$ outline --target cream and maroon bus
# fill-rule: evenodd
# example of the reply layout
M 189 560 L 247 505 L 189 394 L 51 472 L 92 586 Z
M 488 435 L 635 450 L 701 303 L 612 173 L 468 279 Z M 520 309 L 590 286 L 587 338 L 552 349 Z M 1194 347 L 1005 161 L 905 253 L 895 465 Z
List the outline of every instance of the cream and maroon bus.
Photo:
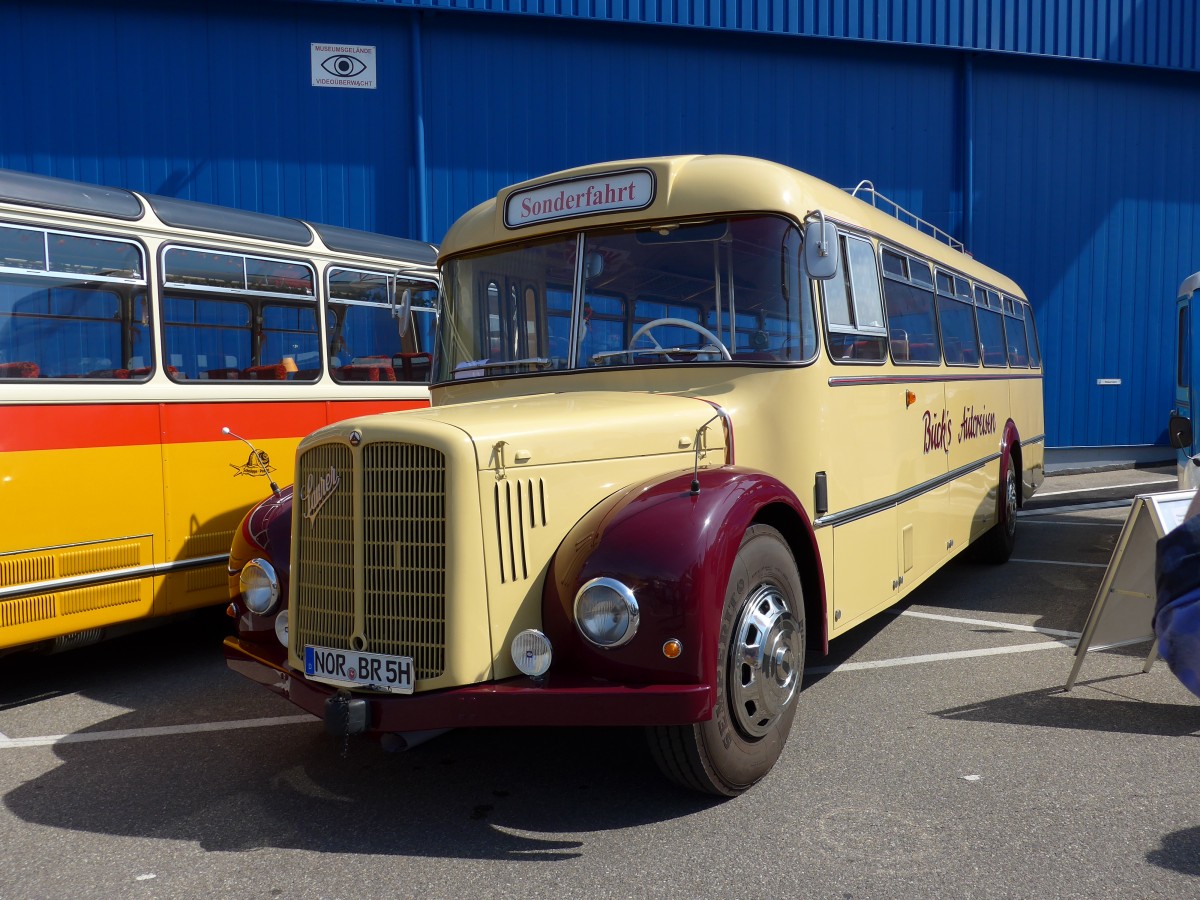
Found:
M 738 794 L 762 777 L 779 757 L 796 713 L 806 655 L 900 600 L 971 544 L 997 562 L 1011 554 L 1019 508 L 1043 478 L 1042 372 L 1033 315 L 1018 285 L 860 185 L 857 197 L 780 164 L 730 156 L 677 156 L 593 165 L 517 184 L 464 215 L 445 237 L 438 260 L 445 288 L 429 410 L 343 421 L 309 435 L 298 448 L 296 502 L 273 497 L 245 519 L 230 557 L 237 632 L 224 645 L 229 665 L 324 719 L 336 734 L 367 733 L 402 747 L 447 727 L 500 725 L 642 725 L 663 772 L 680 784 L 720 795 Z
M 0 552 L 0 654 L 14 648 L 62 649 L 113 635 L 164 615 L 227 601 L 226 559 L 238 521 L 274 484 L 291 482 L 295 447 L 302 435 L 339 418 L 428 405 L 428 377 L 437 307 L 436 248 L 428 244 L 233 209 L 11 171 L 0 171 Z

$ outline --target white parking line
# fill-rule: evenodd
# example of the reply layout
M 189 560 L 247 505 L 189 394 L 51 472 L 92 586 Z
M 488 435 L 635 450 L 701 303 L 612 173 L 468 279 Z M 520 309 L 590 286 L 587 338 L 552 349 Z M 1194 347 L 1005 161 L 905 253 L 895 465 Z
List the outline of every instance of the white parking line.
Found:
M 1069 505 L 1042 509 L 1018 510 L 1018 518 L 1049 516 L 1073 512 L 1120 508 L 1132 506 L 1132 500 L 1114 500 L 1112 501 L 1102 501 L 1091 503 Z
M 921 618 L 954 624 L 973 625 L 1014 632 L 1029 632 L 1047 635 L 1058 639 L 1038 643 L 921 655 L 864 662 L 848 662 L 837 665 L 809 667 L 805 668 L 805 674 L 825 674 L 894 667 L 952 660 L 1063 648 L 1074 648 L 1080 637 L 1079 632 L 1065 631 L 1021 624 L 904 610 L 892 614 L 899 616 Z
M 1066 641 L 1049 641 L 1030 644 L 962 651 L 958 651 L 856 663 L 852 662 L 838 665 L 805 668 L 805 674 L 821 674 L 914 665 L 925 663 L 961 659 L 1072 647 L 1077 643 L 1077 639 Z
M 1037 493 L 1037 497 L 1041 498 L 1083 493 L 1094 493 L 1098 491 L 1122 489 L 1153 486 L 1165 484 L 1176 484 L 1178 479 L 1164 477 L 1152 480 L 1125 484 L 1101 485 L 1089 487 Z
M 1055 637 L 1078 638 L 1082 635 L 1077 632 L 1043 628 L 1029 625 L 968 618 L 957 616 L 927 613 L 910 610 L 903 610 L 893 614 L 899 616 L 920 618 L 957 624 L 963 624 L 976 625 L 1006 631 L 1037 633 Z
M 1118 528 L 1123 527 L 1124 522 L 1116 520 L 1110 521 L 1041 521 L 1033 519 L 1027 524 L 1032 525 L 1044 525 L 1056 527 L 1064 526 L 1079 527 L 1109 527 Z M 1024 517 L 1026 513 L 1019 513 Z
M 1107 568 L 1108 563 L 1095 563 L 1049 560 L 1044 560 L 1014 557 L 1009 560 L 1010 563 L 1023 563 L 1047 565 L 1074 566 L 1086 567 Z
M 10 738 L 0 735 L 0 750 L 74 743 L 78 743 L 208 732 L 319 722 L 318 718 L 306 714 L 300 715 L 260 719 L 164 726 L 20 738 Z

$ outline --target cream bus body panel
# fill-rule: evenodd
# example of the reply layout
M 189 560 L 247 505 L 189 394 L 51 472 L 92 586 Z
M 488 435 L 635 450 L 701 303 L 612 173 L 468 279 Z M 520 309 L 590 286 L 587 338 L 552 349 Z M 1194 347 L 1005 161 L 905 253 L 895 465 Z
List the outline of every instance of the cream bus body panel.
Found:
M 660 188 L 653 204 L 636 212 L 597 213 L 574 219 L 556 219 L 509 229 L 504 223 L 504 205 L 509 196 L 560 180 L 561 173 L 535 179 L 505 188 L 496 198 L 478 205 L 454 223 L 439 246 L 439 263 L 468 248 L 473 251 L 515 240 L 529 240 L 542 235 L 563 233 L 564 228 L 598 228 L 666 217 L 682 220 L 693 218 L 707 219 L 723 214 L 742 214 L 756 210 L 790 211 L 799 220 L 813 210 L 823 210 L 827 218 L 872 234 L 895 233 L 897 220 L 889 214 L 807 174 L 768 161 L 734 156 L 711 155 L 635 159 L 582 167 L 571 171 L 572 180 L 627 169 L 643 168 L 654 172 Z M 935 260 L 952 259 L 955 269 L 1016 296 L 1024 296 L 1014 281 L 924 233 L 909 228 L 904 243 L 910 249 Z
M 480 530 L 481 501 L 474 478 L 458 480 L 447 486 L 444 515 L 446 531 L 445 596 L 460 601 L 446 604 L 444 645 L 454 648 L 440 677 L 419 682 L 420 690 L 481 682 L 489 678 L 492 654 L 486 611 L 488 588 Z M 307 451 L 329 444 L 351 447 L 351 453 L 360 459 L 362 447 L 352 447 L 349 437 L 355 431 L 362 435 L 362 446 L 378 441 L 414 441 L 445 455 L 448 471 L 477 471 L 476 448 L 469 436 L 457 427 L 421 418 L 417 411 L 404 420 L 403 428 L 394 424 L 392 415 L 346 420 L 322 429 L 300 441 L 296 460 L 302 460 Z M 296 485 L 291 544 L 300 547 L 303 530 L 316 528 L 322 520 L 322 511 L 306 508 L 306 486 L 302 481 Z M 303 622 L 293 618 L 288 652 L 290 666 L 304 672 L 304 644 L 320 644 L 320 629 L 305 631 Z M 299 574 L 304 560 L 293 560 L 288 603 L 295 611 L 302 580 Z M 362 486 L 357 478 L 350 488 L 355 520 L 361 520 Z M 356 596 L 362 593 L 362 583 L 354 583 L 355 607 L 362 608 Z M 362 563 L 360 558 L 354 567 L 361 572 Z M 354 628 L 361 631 L 361 623 L 355 623 Z
M 510 652 L 513 640 L 525 628 L 542 628 L 542 591 L 548 568 L 565 535 L 593 506 L 621 489 L 666 474 L 691 470 L 693 455 L 690 451 L 651 455 L 644 452 L 645 443 L 628 460 L 606 460 L 507 470 L 504 478 L 489 470 L 479 472 L 480 510 L 483 532 L 488 611 L 494 656 L 492 678 L 508 678 L 519 674 Z M 519 506 L 517 496 L 533 497 L 534 510 Z M 540 503 L 545 502 L 545 519 L 540 516 Z
M 735 463 L 768 472 L 792 487 L 814 521 L 830 603 L 827 613 L 830 636 L 840 634 L 906 595 L 944 562 L 996 523 L 1000 441 L 1009 410 L 1007 382 L 986 379 L 987 369 L 962 370 L 970 381 L 941 380 L 946 370 L 886 363 L 875 366 L 837 365 L 822 357 L 811 366 L 745 370 L 713 366 L 657 369 L 657 391 L 703 398 L 722 407 L 733 422 Z M 577 372 L 568 378 L 551 377 L 442 386 L 433 395 L 444 403 L 419 415 L 444 415 L 451 421 L 462 404 L 507 389 L 510 398 L 495 403 L 495 411 L 507 410 L 510 423 L 519 402 L 521 428 L 529 428 L 550 413 L 546 398 L 605 389 L 612 398 L 614 416 L 623 416 L 645 382 L 637 370 Z M 997 433 L 960 442 L 963 398 L 969 395 L 997 412 Z M 918 496 L 831 527 L 820 521 L 929 484 Z M 811 506 L 815 474 L 824 471 L 828 479 L 829 510 L 819 517 Z M 600 458 L 583 441 L 563 446 L 563 460 L 582 452 L 586 460 Z M 828 388 L 831 379 L 889 379 L 884 383 Z M 1041 435 L 1040 421 L 1016 422 L 1022 437 Z M 965 470 L 940 488 L 931 484 L 960 469 Z M 598 436 L 608 432 L 598 415 L 592 421 Z M 1030 378 L 1024 391 L 1040 390 L 1040 379 Z M 537 415 L 525 404 L 536 398 L 543 409 Z M 613 480 L 614 487 L 634 481 L 623 474 Z M 495 419 L 496 435 L 503 434 L 506 419 Z M 1040 443 L 1026 449 L 1040 458 Z M 550 385 L 562 393 L 543 395 Z M 843 395 L 854 402 L 837 403 Z
M 561 393 L 523 397 L 519 402 L 481 402 L 345 421 L 318 431 L 300 443 L 298 458 L 311 448 L 328 442 L 347 444 L 350 433 L 358 431 L 362 445 L 381 442 L 410 443 L 434 448 L 447 456 L 446 523 L 453 533 L 447 535 L 446 631 L 447 667 L 440 677 L 418 680 L 418 692 L 517 675 L 508 649 L 520 630 L 541 625 L 541 591 L 548 564 L 569 529 L 593 506 L 623 488 L 663 474 L 690 470 L 696 461 L 693 449 L 696 432 L 715 415 L 711 406 L 689 397 L 566 391 Z M 707 432 L 705 466 L 725 463 L 723 434 L 719 423 Z M 293 546 L 299 546 L 300 530 L 306 527 L 304 484 L 297 485 L 299 515 L 293 517 Z M 303 670 L 303 638 L 290 646 L 291 664 Z M 521 440 L 503 426 L 519 411 L 522 423 Z M 354 484 L 356 502 L 361 503 L 361 486 Z M 299 579 L 291 580 L 293 603 Z
M 544 381 L 540 389 L 513 399 L 460 402 L 385 418 L 401 429 L 414 418 L 445 422 L 470 434 L 480 452 L 479 469 L 525 467 L 570 461 L 583 462 L 660 454 L 666 449 L 691 453 L 700 425 L 718 415 L 713 407 L 688 396 L 672 396 L 676 391 L 631 390 L 628 394 L 596 389 L 610 380 L 601 375 L 597 378 L 547 379 L 558 390 L 546 394 Z M 708 452 L 720 458 L 724 447 L 719 425 L 707 433 Z M 624 486 L 619 477 L 615 486 Z
M 1030 373 L 1033 377 L 1013 382 L 1009 388 L 1014 408 L 1023 411 L 1024 421 L 1018 423 L 1020 430 L 1022 465 L 1021 476 L 1023 495 L 1027 499 L 1043 484 L 1045 477 L 1045 440 L 1031 441 L 1044 435 L 1043 381 L 1040 370 Z

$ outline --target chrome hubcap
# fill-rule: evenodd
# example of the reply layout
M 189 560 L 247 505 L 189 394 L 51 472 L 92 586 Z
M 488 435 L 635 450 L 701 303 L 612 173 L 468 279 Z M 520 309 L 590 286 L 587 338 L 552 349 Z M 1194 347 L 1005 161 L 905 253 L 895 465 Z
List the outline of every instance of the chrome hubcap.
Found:
M 802 636 L 780 590 L 773 584 L 762 584 L 757 587 L 747 600 L 736 625 L 729 663 L 728 677 L 733 715 L 740 730 L 754 739 L 766 735 L 797 694 L 802 674 L 800 670 L 803 657 Z

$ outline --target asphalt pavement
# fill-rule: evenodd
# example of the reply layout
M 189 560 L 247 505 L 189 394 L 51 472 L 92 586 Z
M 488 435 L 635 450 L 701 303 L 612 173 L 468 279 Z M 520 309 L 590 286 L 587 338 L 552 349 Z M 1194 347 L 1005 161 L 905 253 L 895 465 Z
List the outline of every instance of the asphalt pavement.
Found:
M 1200 792 L 1194 787 L 1200 705 L 1161 662 L 1142 672 L 1149 643 L 1088 653 L 1072 691 L 1063 691 L 1076 646 L 1135 495 L 1175 490 L 1173 467 L 1052 474 L 1021 514 L 1013 558 L 1000 566 L 955 559 L 895 606 L 832 642 L 829 656 L 808 659 L 798 715 L 778 766 L 745 795 L 727 802 L 678 790 L 659 777 L 638 729 L 506 728 L 454 731 L 402 754 L 387 754 L 375 743 L 335 741 L 314 719 L 225 668 L 220 649 L 223 621 L 217 616 L 50 657 L 0 659 L 0 900 L 55 898 L 530 898 L 889 898 L 1177 898 L 1200 896 Z
M 1030 511 L 1073 507 L 1104 503 L 1121 504 L 1140 494 L 1159 493 L 1178 489 L 1176 469 L 1173 464 L 1143 467 L 1103 468 L 1084 470 L 1066 470 L 1060 473 L 1049 471 L 1044 482 L 1035 495 L 1026 502 L 1025 509 Z

